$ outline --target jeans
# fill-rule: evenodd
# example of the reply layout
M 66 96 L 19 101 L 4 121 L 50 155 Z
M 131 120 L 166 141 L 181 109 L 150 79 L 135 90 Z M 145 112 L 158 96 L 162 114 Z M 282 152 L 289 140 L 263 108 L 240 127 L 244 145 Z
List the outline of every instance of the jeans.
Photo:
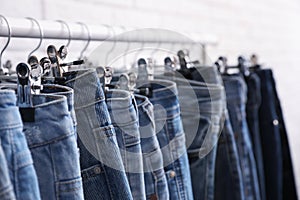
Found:
M 51 94 L 62 95 L 67 97 L 68 108 L 68 112 L 69 110 L 73 122 L 74 130 L 75 134 L 77 134 L 76 130 L 77 122 L 75 113 L 74 102 L 74 93 L 72 88 L 60 85 L 52 84 L 44 84 L 43 86 L 43 90 L 40 92 L 47 94 Z
M 138 113 L 134 99 L 133 95 L 126 91 L 120 90 L 110 90 L 105 92 L 106 94 L 106 101 L 107 105 L 111 118 L 113 126 L 115 127 L 117 140 L 128 180 L 133 198 L 134 199 L 141 200 L 146 199 L 145 186 L 143 172 L 143 164 L 141 144 L 138 122 Z
M 256 163 L 260 189 L 261 194 L 261 198 L 262 200 L 266 200 L 265 181 L 262 150 L 260 135 L 259 122 L 259 109 L 261 101 L 260 80 L 259 78 L 256 74 L 252 73 L 247 77 L 245 77 L 245 78 L 247 85 L 248 90 L 247 95 L 246 114 L 247 122 L 249 129 L 249 131 L 251 138 L 253 150 Z
M 179 101 L 177 95 L 178 94 L 175 82 L 156 79 L 158 80 L 150 81 L 150 86 L 152 90 L 152 95 L 149 99 L 154 106 L 155 130 L 160 146 L 163 156 L 164 166 L 168 183 L 170 198 L 171 200 L 178 199 L 187 199 L 192 200 L 193 198 L 189 165 L 185 142 L 185 136 L 180 115 L 180 110 Z
M 9 174 L 9 170 L 7 164 L 4 152 L 3 151 L 2 146 L 0 145 L 0 183 L 0 199 L 5 200 L 15 200 L 16 198 L 14 193 L 13 186 L 10 180 Z M 0 143 L 1 144 L 1 140 Z
M 225 116 L 225 121 L 223 129 L 218 142 L 216 162 L 215 171 L 215 187 L 214 198 L 217 200 L 243 200 L 245 199 L 242 174 L 236 142 L 227 111 L 227 109 L 224 114 Z
M 42 200 L 65 199 L 83 199 L 83 192 L 79 161 L 79 155 L 73 125 L 72 119 L 68 110 L 67 97 L 59 95 L 39 94 L 41 95 L 33 95 L 32 98 L 34 110 L 34 121 L 30 122 L 24 120 L 24 131 L 33 159 L 38 178 L 41 196 Z
M 112 125 L 110 116 L 105 101 L 105 97 L 99 79 L 95 70 L 93 69 L 89 69 L 63 73 L 67 80 L 64 84 L 74 89 L 74 99 L 77 122 L 78 145 L 80 150 L 80 158 L 81 174 L 83 179 L 84 197 L 86 200 L 111 199 L 118 199 L 123 200 L 132 199 L 132 196 L 127 178 L 125 172 L 116 137 L 115 129 Z
M 146 196 L 148 200 L 155 199 L 162 200 L 169 199 L 169 194 L 168 185 L 163 166 L 163 156 L 155 132 L 155 125 L 153 105 L 152 104 L 147 97 L 135 94 L 135 98 L 137 103 L 139 115 L 139 128 L 141 139 L 141 144 L 143 156 L 143 167 L 145 183 Z
M 14 91 L 8 90 L 0 90 L 0 112 L 2 117 L 0 119 L 0 136 L 1 146 L 4 153 L 8 168 L 11 183 L 12 183 L 16 199 L 40 199 L 40 194 L 36 172 L 33 165 L 33 162 L 24 133 L 22 132 L 23 126 L 21 118 L 18 107 L 16 105 L 16 96 Z M 2 178 L 4 181 L 4 177 L 1 176 L 1 180 Z
M 244 191 L 245 199 L 260 199 L 260 193 L 259 189 L 257 172 L 256 167 L 250 136 L 246 120 L 246 116 L 245 105 L 247 100 L 246 96 L 247 90 L 246 85 L 243 79 L 240 75 L 224 75 L 223 78 L 225 88 L 227 97 L 227 107 L 229 112 L 229 116 L 232 126 L 233 131 L 236 138 L 239 157 L 243 177 L 244 185 Z
M 188 152 L 191 175 L 193 191 L 194 191 L 194 199 L 214 199 L 214 185 L 215 165 L 217 146 L 216 146 L 223 124 L 222 118 L 223 108 L 225 104 L 225 93 L 224 88 L 221 84 L 221 78 L 216 69 L 212 67 L 200 67 L 196 68 L 190 68 L 183 73 L 176 73 L 174 77 L 165 77 L 176 82 L 179 95 L 179 100 L 181 107 L 181 113 L 184 131 L 186 136 L 186 145 L 188 148 Z M 189 79 L 183 78 L 184 74 Z
M 287 134 L 284 122 L 279 99 L 277 94 L 275 82 L 272 71 L 271 69 L 257 70 L 256 73 L 259 77 L 261 81 L 261 86 L 262 102 L 259 110 L 260 128 L 264 132 L 261 135 L 262 148 L 264 161 L 266 190 L 267 199 L 297 199 L 297 194 L 295 184 L 294 175 L 289 147 Z
M 281 138 L 281 142 L 283 161 L 283 199 L 295 200 L 299 199 L 298 198 L 296 187 L 295 179 L 292 160 L 290 150 L 287 131 L 286 129 L 283 115 L 279 98 L 277 93 L 275 81 L 273 75 L 272 77 L 272 72 L 267 72 L 270 74 L 269 78 L 264 80 L 271 83 L 274 92 L 275 98 L 276 111 L 278 116 L 280 134 Z M 267 70 L 265 71 L 269 71 L 271 70 Z

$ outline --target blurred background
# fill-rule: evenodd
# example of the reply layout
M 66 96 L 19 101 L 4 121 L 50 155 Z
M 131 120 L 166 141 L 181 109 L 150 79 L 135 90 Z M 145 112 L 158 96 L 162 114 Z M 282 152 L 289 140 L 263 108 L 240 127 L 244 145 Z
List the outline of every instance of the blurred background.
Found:
M 207 46 L 207 55 L 213 62 L 221 55 L 227 57 L 229 64 L 236 64 L 239 54 L 248 57 L 255 52 L 259 57 L 259 62 L 273 69 L 288 131 L 288 135 L 291 147 L 294 167 L 297 178 L 298 194 L 300 190 L 300 158 L 299 154 L 300 148 L 299 122 L 300 116 L 300 65 L 300 0 L 254 0 L 250 1 L 230 0 L 166 0 L 162 1 L 156 0 L 147 1 L 129 0 L 118 1 L 114 0 L 86 0 L 82 1 L 76 0 L 54 0 L 50 1 L 42 0 L 17 0 L 11 1 L 0 0 L 0 14 L 7 17 L 18 18 L 31 17 L 41 20 L 52 20 L 61 19 L 71 23 L 79 21 L 89 24 L 105 24 L 128 27 L 151 28 L 164 28 L 176 31 L 195 32 L 211 35 L 217 38 L 216 45 Z M 15 60 L 22 59 L 26 62 L 26 56 L 35 46 L 38 40 L 12 38 L 12 42 L 4 54 L 4 58 Z M 70 50 L 84 46 L 86 42 L 77 41 L 71 41 Z M 43 41 L 41 49 L 45 52 L 48 42 Z M 0 38 L 0 44 L 5 45 L 5 39 Z M 92 44 L 87 51 L 93 51 Z

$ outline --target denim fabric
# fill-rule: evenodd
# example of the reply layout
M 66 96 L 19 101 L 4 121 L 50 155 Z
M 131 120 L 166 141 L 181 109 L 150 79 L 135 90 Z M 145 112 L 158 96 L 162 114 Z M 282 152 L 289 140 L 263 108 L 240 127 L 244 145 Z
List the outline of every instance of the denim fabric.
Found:
M 80 160 L 81 172 L 83 180 L 84 194 L 84 198 L 87 200 L 110 199 L 119 199 L 123 200 L 132 199 L 132 196 L 127 178 L 125 172 L 116 137 L 115 129 L 112 125 L 107 106 L 105 102 L 105 98 L 99 79 L 95 70 L 93 69 L 88 69 L 86 70 L 82 70 L 64 73 L 64 77 L 68 80 L 64 84 L 74 89 L 74 96 L 75 110 L 77 121 L 77 126 L 78 144 L 80 151 Z
M 163 166 L 163 156 L 155 132 L 155 125 L 153 105 L 152 104 L 147 97 L 135 94 L 135 98 L 137 103 L 139 115 L 139 127 L 141 139 L 141 144 L 143 156 L 143 167 L 145 183 L 146 196 L 148 200 L 156 199 L 161 200 L 169 199 L 169 194 L 168 185 Z
M 227 105 L 229 113 L 229 117 L 231 122 L 233 131 L 236 138 L 239 157 L 243 177 L 244 191 L 245 199 L 260 199 L 260 193 L 258 181 L 258 177 L 256 168 L 256 164 L 253 152 L 251 141 L 246 119 L 246 114 L 245 108 L 247 99 L 246 96 L 247 90 L 246 85 L 243 79 L 240 75 L 224 75 L 223 78 L 225 88 L 227 97 Z
M 0 199 L 3 200 L 15 200 L 16 198 L 14 193 L 12 184 L 10 180 L 8 167 L 7 164 L 4 152 L 3 151 L 1 144 L 1 140 L 0 143 L 0 181 Z
M 175 73 L 176 77 L 167 77 L 177 83 L 179 100 L 181 108 L 181 113 L 184 131 L 186 136 L 186 145 L 188 148 L 188 152 L 192 183 L 194 194 L 194 199 L 214 199 L 214 186 L 215 164 L 217 147 L 216 146 L 223 124 L 221 119 L 222 119 L 223 108 L 225 104 L 225 93 L 224 88 L 221 84 L 221 78 L 216 69 L 212 67 L 199 67 L 195 68 L 190 68 L 183 74 L 193 80 L 184 79 L 182 73 Z
M 218 142 L 216 162 L 215 171 L 215 197 L 214 195 L 215 200 L 243 200 L 245 199 L 242 174 L 241 167 L 239 160 L 238 152 L 236 142 L 231 125 L 227 111 L 226 110 L 224 114 L 226 119 L 224 125 L 223 129 Z
M 171 200 L 178 199 L 187 199 L 192 200 L 193 198 L 189 165 L 185 142 L 185 136 L 180 115 L 180 109 L 176 85 L 174 82 L 161 80 L 155 80 L 150 82 L 150 86 L 152 90 L 152 97 L 149 99 L 154 106 L 154 114 L 156 129 L 156 133 L 160 146 L 162 152 L 166 175 L 168 182 L 169 192 Z
M 261 81 L 261 88 L 262 102 L 259 110 L 260 128 L 263 134 L 261 134 L 261 139 L 264 163 L 265 175 L 265 179 L 267 199 L 297 199 L 297 195 L 295 187 L 295 183 L 293 170 L 289 148 L 288 140 L 282 113 L 276 89 L 275 81 L 274 80 L 272 70 L 268 69 L 255 71 Z
M 0 112 L 2 117 L 0 119 L 0 135 L 1 145 L 6 159 L 9 172 L 10 179 L 13 186 L 16 199 L 40 199 L 40 194 L 36 172 L 33 165 L 33 162 L 24 133 L 22 132 L 23 126 L 21 118 L 18 107 L 16 105 L 16 96 L 14 91 L 8 90 L 0 90 Z
M 245 77 L 245 78 L 247 85 L 248 90 L 247 95 L 246 114 L 247 122 L 249 129 L 249 131 L 251 138 L 253 150 L 256 163 L 257 170 L 260 189 L 261 197 L 262 200 L 266 200 L 265 181 L 262 150 L 260 137 L 259 122 L 259 109 L 261 101 L 260 81 L 258 76 L 256 74 L 252 73 L 247 77 Z
M 119 90 L 110 90 L 105 92 L 106 96 L 106 101 L 107 105 L 111 118 L 113 126 L 115 127 L 117 140 L 128 180 L 133 198 L 134 199 L 141 200 L 146 199 L 145 187 L 143 172 L 143 164 L 141 144 L 138 121 L 138 113 L 134 99 L 133 95 L 127 91 Z
M 274 94 L 275 98 L 276 112 L 278 117 L 280 134 L 281 138 L 282 155 L 283 159 L 283 199 L 295 200 L 299 199 L 298 198 L 296 187 L 293 165 L 291 156 L 289 144 L 287 131 L 286 129 L 283 115 L 279 98 L 277 93 L 275 81 L 271 70 L 266 69 L 268 76 L 264 80 L 272 85 L 272 87 Z
M 76 130 L 77 122 L 75 113 L 74 102 L 74 93 L 72 88 L 64 86 L 53 84 L 44 84 L 43 86 L 43 90 L 40 92 L 47 94 L 51 94 L 62 95 L 67 97 L 68 108 L 68 112 L 69 110 L 73 122 L 74 130 L 75 134 L 77 134 Z
M 76 142 L 76 138 L 74 132 L 72 119 L 68 110 L 67 98 L 65 96 L 57 95 L 42 94 L 40 95 L 33 95 L 32 97 L 34 109 L 34 122 L 24 122 L 24 131 L 33 159 L 38 178 L 41 196 L 42 200 L 65 199 L 83 199 L 83 192 L 79 161 L 79 155 Z

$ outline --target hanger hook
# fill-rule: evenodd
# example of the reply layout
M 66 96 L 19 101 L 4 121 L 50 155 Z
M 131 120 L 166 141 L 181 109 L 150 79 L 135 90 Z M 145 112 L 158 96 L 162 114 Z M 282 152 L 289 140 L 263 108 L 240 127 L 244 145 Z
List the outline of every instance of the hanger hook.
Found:
M 5 23 L 6 22 L 8 30 L 8 38 L 6 43 L 0 54 L 0 69 L 2 69 L 2 56 L 4 52 L 8 46 L 10 42 L 12 33 L 11 28 L 7 19 L 2 15 L 0 15 L 1 18 L 4 19 Z
M 69 47 L 69 45 L 71 41 L 71 31 L 69 26 L 65 21 L 61 20 L 55 20 L 58 22 L 66 26 L 68 31 L 68 41 L 66 45 L 64 46 Z
M 111 49 L 107 52 L 105 60 L 105 65 L 108 65 L 108 58 L 111 53 L 114 49 L 116 45 L 115 31 L 112 26 L 111 26 L 104 24 L 104 26 L 106 26 L 108 30 L 112 32 L 112 37 L 108 37 L 108 38 L 112 38 L 113 40 L 113 45 Z
M 29 53 L 28 58 L 36 51 L 39 49 L 42 43 L 44 35 L 42 28 L 40 25 L 40 24 L 36 19 L 29 17 L 25 17 L 28 19 L 36 23 L 39 29 L 40 35 L 40 40 L 37 47 Z
M 88 34 L 88 42 L 87 43 L 81 52 L 80 55 L 79 59 L 82 59 L 83 57 L 83 55 L 90 43 L 91 39 L 90 31 L 88 27 L 85 23 L 81 22 L 76 22 L 85 28 Z

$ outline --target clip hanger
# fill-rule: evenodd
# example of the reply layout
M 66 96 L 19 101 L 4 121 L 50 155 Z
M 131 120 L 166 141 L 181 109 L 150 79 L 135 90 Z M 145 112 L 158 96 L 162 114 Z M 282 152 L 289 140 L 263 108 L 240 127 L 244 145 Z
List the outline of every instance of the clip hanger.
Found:
M 147 69 L 147 64 L 145 59 L 142 58 L 138 60 L 138 73 L 136 82 L 136 86 L 138 90 L 139 93 L 146 96 L 151 97 L 152 95 L 152 91 L 151 87 L 149 83 L 149 75 Z
M 30 71 L 29 66 L 25 63 L 19 63 L 17 66 L 16 70 L 18 83 L 17 91 L 18 97 L 18 106 L 21 108 L 25 108 L 32 107 L 31 88 Z
M 164 60 L 164 75 L 167 76 L 173 76 L 175 74 L 175 70 L 174 65 L 170 57 L 166 57 Z
M 62 77 L 62 72 L 59 64 L 58 57 L 57 58 L 58 53 L 54 45 L 49 45 L 47 49 L 47 54 L 50 60 L 51 64 L 51 76 L 54 77 Z

